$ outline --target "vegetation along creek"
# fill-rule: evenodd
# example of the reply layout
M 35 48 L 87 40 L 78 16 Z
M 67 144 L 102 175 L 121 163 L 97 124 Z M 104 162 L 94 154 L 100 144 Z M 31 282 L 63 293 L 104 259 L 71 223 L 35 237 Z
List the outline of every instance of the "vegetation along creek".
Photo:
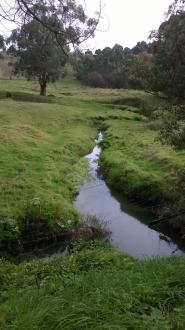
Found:
M 86 156 L 89 166 L 89 178 L 80 189 L 79 193 L 75 201 L 74 205 L 78 211 L 84 215 L 89 214 L 94 215 L 106 222 L 111 232 L 110 241 L 118 250 L 127 252 L 133 256 L 140 259 L 150 257 L 176 255 L 181 255 L 185 249 L 185 247 L 176 241 L 176 243 L 168 236 L 169 232 L 168 230 L 161 232 L 159 230 L 150 228 L 149 225 L 151 223 L 154 216 L 149 211 L 130 203 L 115 193 L 113 189 L 109 188 L 98 170 L 99 166 L 99 160 L 101 152 L 101 143 L 103 139 L 103 135 L 100 131 L 97 138 L 95 141 L 96 144 L 92 152 Z
M 34 0 L 0 0 L 0 330 L 185 330 L 185 0 L 142 1 Z M 100 31 L 104 32 L 100 41 Z

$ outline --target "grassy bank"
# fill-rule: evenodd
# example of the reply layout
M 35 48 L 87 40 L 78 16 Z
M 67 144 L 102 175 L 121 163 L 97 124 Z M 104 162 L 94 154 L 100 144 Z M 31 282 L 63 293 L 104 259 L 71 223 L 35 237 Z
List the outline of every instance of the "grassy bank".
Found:
M 105 129 L 105 135 L 101 160 L 102 167 L 109 184 L 140 203 L 152 207 L 155 213 L 159 212 L 168 215 L 184 212 L 184 171 L 185 151 L 177 151 L 156 141 L 157 131 L 152 129 L 148 122 L 151 114 L 158 108 L 165 108 L 165 101 L 152 95 L 138 91 L 93 89 L 82 86 L 76 80 L 67 79 L 48 86 L 48 97 L 40 97 L 37 82 L 29 82 L 22 80 L 2 80 L 0 84 L 0 123 L 1 127 L 0 136 L 1 141 L 0 152 L 0 204 L 1 236 L 12 235 L 19 235 L 25 228 L 20 227 L 22 223 L 44 221 L 51 227 L 56 224 L 68 229 L 68 223 L 78 220 L 79 216 L 73 208 L 72 203 L 76 191 L 87 173 L 87 164 L 83 157 L 92 148 L 94 138 L 98 129 Z M 173 223 L 184 226 L 184 220 L 182 216 L 173 219 Z
M 33 82 L 4 80 L 0 82 L 0 202 L 0 237 L 9 240 L 15 237 L 20 238 L 20 231 L 29 241 L 31 233 L 36 236 L 39 228 L 44 223 L 48 229 L 58 226 L 66 231 L 79 217 L 72 205 L 74 196 L 87 173 L 87 164 L 83 157 L 91 150 L 98 129 L 104 129 L 104 138 L 101 162 L 107 182 L 133 199 L 153 207 L 155 212 L 162 207 L 168 212 L 183 210 L 184 198 L 183 192 L 185 152 L 175 150 L 156 141 L 157 131 L 151 129 L 150 114 L 160 107 L 165 107 L 164 101 L 151 95 L 135 91 L 93 89 L 82 87 L 74 80 L 65 80 L 49 87 L 48 92 L 49 96 L 42 98 L 38 95 L 38 85 Z M 147 261 L 137 261 L 128 256 L 118 252 L 108 245 L 96 242 L 78 244 L 67 257 L 36 261 L 19 265 L 0 260 L 0 328 L 4 330 L 12 329 L 17 330 L 39 330 L 132 329 L 174 329 L 183 330 L 185 326 L 185 285 L 184 281 L 185 257 L 158 259 Z M 182 216 L 175 219 L 179 225 L 184 223 Z
M 137 108 L 127 107 L 127 110 L 123 110 L 127 118 L 116 118 L 106 120 L 106 128 L 103 145 L 103 152 L 101 156 L 101 164 L 104 175 L 107 181 L 111 186 L 120 191 L 131 199 L 151 208 L 155 214 L 164 215 L 173 224 L 178 227 L 184 232 L 185 215 L 184 198 L 184 190 L 185 178 L 184 174 L 185 154 L 184 150 L 177 150 L 167 145 L 162 144 L 158 139 L 159 130 L 151 128 L 153 124 L 150 118 L 151 113 L 155 110 L 149 109 Z
M 68 104 L 61 98 L 55 96 L 42 99 L 37 93 L 37 85 L 23 81 L 10 82 L 5 80 L 1 82 L 0 118 L 0 138 L 1 142 L 0 151 L 0 209 L 1 231 L 1 236 L 15 235 L 19 236 L 22 229 L 22 223 L 37 221 L 45 221 L 52 226 L 56 223 L 66 227 L 68 226 L 68 220 L 76 221 L 79 217 L 72 206 L 72 201 L 77 190 L 87 171 L 87 165 L 83 157 L 92 147 L 96 130 L 83 114 L 88 110 L 88 107 L 82 109 L 78 106 Z M 52 86 L 51 88 L 56 90 L 56 94 L 63 87 L 56 88 Z M 20 225 L 17 230 L 17 223 Z
M 108 126 L 105 134 L 104 149 L 101 161 L 110 184 L 125 192 L 130 197 L 134 199 L 147 204 L 151 202 L 154 205 L 163 199 L 167 200 L 170 196 L 169 187 L 173 165 L 177 166 L 177 162 L 175 165 L 176 153 L 171 150 L 167 147 L 163 147 L 160 143 L 154 141 L 156 134 L 154 131 L 147 129 L 143 121 L 129 120 L 131 121 L 121 120 L 107 121 Z
M 16 330 L 55 329 L 75 330 L 96 329 L 151 329 L 174 329 L 183 330 L 185 325 L 184 313 L 185 309 L 185 285 L 184 281 L 185 263 L 184 257 L 152 260 L 153 261 L 137 261 L 121 253 L 117 252 L 109 246 L 96 242 L 78 246 L 69 257 L 54 259 L 50 261 L 39 261 L 17 266 L 1 261 L 0 274 L 0 300 L 1 304 L 0 313 L 0 326 L 2 330 L 12 329 Z
M 78 220 L 79 216 L 72 206 L 72 202 L 79 186 L 87 174 L 87 164 L 83 156 L 91 150 L 98 129 L 102 124 L 102 120 L 114 117 L 115 109 L 107 109 L 102 98 L 106 96 L 101 90 L 86 89 L 81 87 L 76 80 L 67 80 L 48 86 L 48 97 L 42 97 L 38 96 L 38 84 L 34 82 L 28 82 L 24 80 L 2 80 L 0 86 L 0 123 L 1 127 L 0 136 L 1 141 L 0 154 L 0 234 L 8 241 L 20 240 L 21 235 L 26 236 L 26 240 L 34 241 L 34 235 L 40 236 L 45 235 L 47 240 L 47 233 L 52 236 L 52 228 L 57 227 L 53 235 L 57 234 L 58 227 L 68 231 L 71 224 Z M 116 116 L 125 116 L 122 111 L 118 109 Z M 14 243 L 11 248 L 14 249 Z

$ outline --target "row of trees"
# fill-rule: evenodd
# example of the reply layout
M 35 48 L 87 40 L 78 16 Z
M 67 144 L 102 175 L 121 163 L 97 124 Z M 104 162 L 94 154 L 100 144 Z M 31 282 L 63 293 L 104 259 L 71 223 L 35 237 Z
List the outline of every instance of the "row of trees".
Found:
M 73 64 L 78 78 L 85 83 L 95 87 L 130 88 L 145 89 L 157 92 L 163 92 L 169 96 L 181 99 L 185 99 L 185 0 L 175 0 L 169 9 L 168 15 L 158 30 L 152 33 L 150 43 L 140 42 L 132 49 L 126 48 L 116 44 L 113 48 L 106 47 L 104 50 L 97 50 L 94 54 L 90 51 L 85 53 L 77 51 L 69 56 L 71 45 L 79 46 L 81 42 L 94 35 L 97 26 L 101 16 L 101 1 L 100 8 L 95 18 L 88 18 L 82 6 L 76 4 L 75 0 L 15 0 L 13 6 L 11 1 L 7 12 L 7 0 L 4 9 L 0 3 L 0 17 L 15 21 L 17 19 L 20 27 L 14 30 L 7 41 L 9 48 L 9 52 L 17 56 L 17 62 L 15 68 L 15 72 L 22 72 L 29 78 L 37 77 L 40 85 L 40 94 L 45 96 L 47 83 L 57 79 L 62 66 L 69 60 Z M 2 50 L 4 46 L 4 40 L 0 37 L 0 46 Z
M 157 92 L 164 92 L 167 96 L 179 99 L 185 99 L 185 0 L 176 0 L 169 8 L 168 14 L 165 21 L 161 25 L 158 30 L 151 33 L 150 39 L 150 43 L 142 42 L 138 43 L 133 49 L 125 48 L 119 45 L 115 45 L 112 49 L 108 47 L 102 50 L 98 50 L 93 54 L 92 52 L 80 53 L 76 56 L 77 60 L 75 67 L 78 79 L 85 83 L 95 87 L 130 88 L 145 89 Z
M 166 95 L 180 99 L 185 99 L 185 0 L 176 0 L 173 5 L 170 6 L 167 20 L 161 24 L 159 30 L 153 32 L 151 36 L 154 46 L 153 50 L 154 58 L 154 65 L 152 73 L 151 85 L 151 89 L 155 91 L 163 91 Z
M 151 52 L 151 45 L 143 41 L 139 43 L 132 49 L 124 48 L 120 45 L 116 44 L 113 48 L 107 47 L 102 50 L 98 49 L 94 54 L 90 51 L 86 52 L 85 54 L 78 52 L 76 56 L 72 55 L 72 62 L 74 66 L 78 79 L 87 84 L 94 87 L 122 88 L 126 88 L 147 89 L 148 82 L 147 80 L 148 74 L 152 65 L 153 59 Z
M 46 92 L 47 82 L 56 80 L 59 74 L 61 68 L 65 63 L 71 46 L 78 46 L 89 38 L 93 37 L 101 16 L 101 2 L 98 10 L 93 18 L 87 16 L 83 7 L 74 0 L 18 0 L 10 1 L 2 0 L 0 4 L 0 18 L 17 23 L 18 28 L 13 31 L 7 42 L 9 45 L 9 52 L 17 56 L 17 62 L 15 68 L 15 73 L 22 72 L 29 78 L 37 77 L 40 85 L 40 94 L 45 96 Z

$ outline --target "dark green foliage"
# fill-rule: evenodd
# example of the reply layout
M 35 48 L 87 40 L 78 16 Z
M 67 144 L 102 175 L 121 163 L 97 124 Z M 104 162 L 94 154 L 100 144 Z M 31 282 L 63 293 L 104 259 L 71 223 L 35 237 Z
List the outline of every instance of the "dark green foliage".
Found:
M 97 87 L 103 88 L 104 87 L 106 83 L 101 73 L 100 73 L 96 71 L 92 72 L 91 72 L 87 74 L 85 80 L 89 86 L 90 85 L 92 87 L 98 88 Z
M 166 115 L 163 119 L 163 123 L 161 128 L 160 131 L 159 138 L 163 143 L 167 143 L 173 146 L 178 149 L 184 149 L 185 147 L 185 111 L 184 106 L 175 106 L 166 111 Z
M 131 73 L 129 80 L 130 80 L 129 84 L 131 88 L 135 89 L 146 90 L 150 90 L 149 79 L 150 78 L 153 66 L 153 55 L 147 52 L 141 52 L 135 56 L 134 61 L 132 68 Z
M 149 53 L 152 52 L 152 48 L 151 44 L 148 44 L 144 41 L 140 41 L 142 42 L 138 42 L 132 49 L 133 54 L 136 55 L 140 54 L 141 53 L 145 52 Z
M 40 95 L 45 96 L 46 92 L 47 83 L 56 81 L 59 77 L 61 72 L 61 67 L 64 66 L 69 50 L 69 45 L 78 45 L 85 40 L 94 35 L 99 19 L 99 13 L 96 13 L 97 18 L 89 18 L 85 13 L 82 5 L 76 4 L 75 0 L 61 0 L 52 2 L 48 1 L 15 1 L 15 4 L 10 4 L 8 9 L 8 3 L 5 9 L 2 4 L 1 8 L 10 18 L 11 14 L 13 22 L 17 16 L 22 18 L 22 24 L 20 28 L 15 29 L 7 40 L 7 44 L 11 44 L 8 50 L 9 54 L 17 55 L 19 60 L 15 65 L 14 74 L 21 72 L 29 79 L 36 77 L 40 85 Z
M 185 67 L 185 14 L 184 10 L 182 11 L 173 13 L 168 20 L 162 23 L 158 31 L 153 35 L 154 39 L 153 47 L 154 55 L 155 60 L 150 81 L 151 85 L 151 89 L 158 91 L 162 91 L 166 94 L 171 98 L 184 99 L 185 97 L 185 81 L 184 77 Z
M 0 238 L 6 240 L 18 239 L 20 234 L 19 228 L 17 223 L 14 219 L 10 219 L 2 215 L 0 215 Z
M 48 81 L 54 82 L 59 76 L 61 68 L 65 63 L 66 59 L 63 52 L 57 43 L 55 38 L 52 33 L 48 32 L 48 30 L 35 20 L 32 21 L 23 26 L 20 30 L 13 31 L 10 40 L 15 42 L 18 48 L 18 52 L 17 52 L 19 59 L 15 66 L 15 73 L 23 72 L 26 76 L 29 79 L 37 77 L 41 88 L 40 93 L 42 96 L 46 96 L 46 89 Z
M 88 17 L 85 12 L 83 6 L 74 0 L 15 0 L 14 2 L 10 2 L 6 1 L 1 4 L 1 8 L 0 15 L 1 19 L 17 23 L 17 22 L 25 24 L 33 20 L 33 19 L 41 25 L 46 28 L 49 33 L 52 33 L 63 50 L 64 50 L 67 45 L 78 45 L 82 42 L 87 40 L 89 37 L 93 36 L 100 19 L 101 11 L 102 7 L 100 2 L 99 10 L 95 13 L 95 17 Z
M 173 106 L 166 112 L 164 117 L 159 115 L 157 119 L 161 121 L 159 138 L 163 143 L 167 143 L 172 146 L 178 149 L 185 149 L 185 124 L 184 105 L 179 105 L 184 104 L 185 94 L 185 81 L 184 77 L 185 67 L 185 0 L 175 0 L 173 4 L 169 8 L 167 20 L 161 24 L 158 31 L 154 31 L 151 36 L 153 39 L 153 45 L 152 43 L 154 58 L 149 77 L 150 85 L 150 89 L 157 92 L 161 91 L 169 97 L 173 102 L 173 104 L 179 104 L 178 108 Z
M 97 50 L 94 54 L 91 52 L 86 52 L 85 54 L 79 53 L 77 54 L 77 58 L 74 62 L 74 58 L 72 56 L 72 61 L 75 69 L 77 73 L 77 78 L 83 82 L 93 87 L 118 88 L 123 88 L 146 89 L 148 76 L 150 70 L 152 55 L 147 53 L 143 53 L 143 49 L 141 48 L 139 53 L 135 54 L 133 51 L 128 48 L 124 48 L 120 45 L 116 44 L 113 48 L 107 47 L 102 50 Z

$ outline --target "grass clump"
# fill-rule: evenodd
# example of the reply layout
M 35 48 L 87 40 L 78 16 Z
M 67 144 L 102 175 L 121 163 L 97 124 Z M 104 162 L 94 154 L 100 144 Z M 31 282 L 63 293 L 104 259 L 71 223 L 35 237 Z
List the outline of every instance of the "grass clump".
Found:
M 75 247 L 71 255 L 65 258 L 59 258 L 48 261 L 39 261 L 17 266 L 2 261 L 0 271 L 1 285 L 1 325 L 2 329 L 13 329 L 26 330 L 29 323 L 29 329 L 64 329 L 68 330 L 99 329 L 184 329 L 185 322 L 184 317 L 185 304 L 184 275 L 184 257 L 163 259 L 155 259 L 151 261 L 137 261 L 128 256 L 118 252 L 106 244 L 98 242 L 90 242 L 88 243 L 81 243 Z

